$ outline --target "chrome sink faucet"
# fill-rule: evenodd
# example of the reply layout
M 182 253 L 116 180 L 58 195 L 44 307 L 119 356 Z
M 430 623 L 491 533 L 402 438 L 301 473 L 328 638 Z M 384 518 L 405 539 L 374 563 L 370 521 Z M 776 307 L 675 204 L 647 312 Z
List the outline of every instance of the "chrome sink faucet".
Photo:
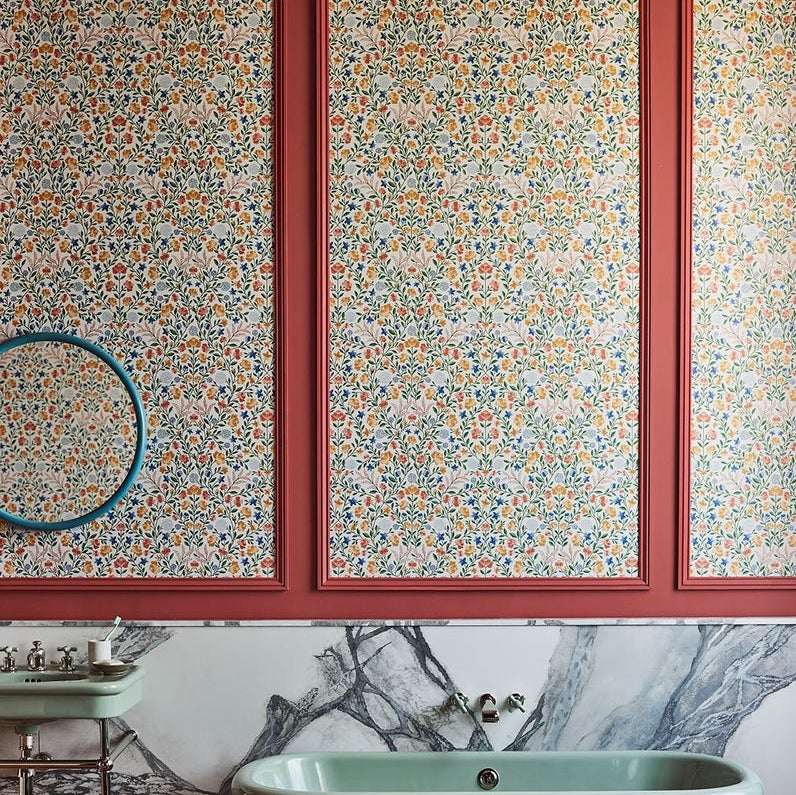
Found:
M 42 642 L 38 640 L 33 641 L 33 646 L 27 656 L 27 669 L 31 671 L 44 671 L 46 667 L 46 653 L 42 646 Z

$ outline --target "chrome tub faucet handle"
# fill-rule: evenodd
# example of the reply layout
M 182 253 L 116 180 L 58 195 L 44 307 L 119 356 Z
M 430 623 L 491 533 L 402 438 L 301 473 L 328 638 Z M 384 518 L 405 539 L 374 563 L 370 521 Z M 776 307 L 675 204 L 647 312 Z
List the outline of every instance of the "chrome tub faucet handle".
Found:
M 516 692 L 511 694 L 507 697 L 508 711 L 513 712 L 517 710 L 525 712 L 524 702 L 525 704 L 525 695 Z
M 452 708 L 457 708 L 462 712 L 469 715 L 469 710 L 467 704 L 468 699 L 463 693 L 457 692 L 449 696 L 448 705 Z

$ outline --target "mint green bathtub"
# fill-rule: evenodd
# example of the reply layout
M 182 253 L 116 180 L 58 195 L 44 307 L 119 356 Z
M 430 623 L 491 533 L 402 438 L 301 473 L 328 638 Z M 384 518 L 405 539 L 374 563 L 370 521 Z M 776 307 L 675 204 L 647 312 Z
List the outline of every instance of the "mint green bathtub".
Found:
M 634 793 L 638 795 L 662 795 L 675 792 L 696 795 L 763 795 L 763 789 L 758 776 L 742 766 L 713 756 L 665 751 L 599 752 L 412 752 L 306 753 L 279 755 L 254 761 L 242 767 L 233 778 L 232 789 L 236 795 L 302 795 L 306 793 L 423 793 L 427 795 L 462 793 L 479 795 L 492 789 L 496 793 L 534 793 L 538 795 L 613 793 Z

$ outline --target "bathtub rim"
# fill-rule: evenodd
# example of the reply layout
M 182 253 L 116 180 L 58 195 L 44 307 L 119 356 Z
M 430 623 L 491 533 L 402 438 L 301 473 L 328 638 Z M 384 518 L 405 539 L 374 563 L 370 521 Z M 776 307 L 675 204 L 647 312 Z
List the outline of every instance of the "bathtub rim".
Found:
M 762 781 L 756 773 L 744 765 L 715 755 L 675 750 L 509 751 L 469 750 L 458 749 L 441 751 L 300 751 L 263 757 L 246 763 L 236 771 L 231 783 L 232 795 L 368 795 L 367 790 L 330 790 L 296 789 L 266 785 L 255 779 L 258 770 L 269 764 L 279 765 L 298 760 L 320 758 L 348 759 L 402 756 L 408 761 L 444 754 L 482 759 L 484 766 L 499 766 L 501 759 L 525 756 L 530 759 L 554 756 L 559 758 L 588 759 L 611 757 L 619 759 L 664 757 L 674 760 L 703 761 L 724 766 L 738 776 L 738 781 L 728 785 L 690 790 L 561 790 L 562 795 L 609 795 L 613 792 L 628 795 L 670 795 L 678 792 L 682 795 L 765 795 Z M 501 790 L 498 786 L 493 795 L 547 795 L 552 791 Z M 421 790 L 378 790 L 377 795 L 426 795 Z M 466 790 L 441 790 L 431 795 L 477 795 L 478 789 Z

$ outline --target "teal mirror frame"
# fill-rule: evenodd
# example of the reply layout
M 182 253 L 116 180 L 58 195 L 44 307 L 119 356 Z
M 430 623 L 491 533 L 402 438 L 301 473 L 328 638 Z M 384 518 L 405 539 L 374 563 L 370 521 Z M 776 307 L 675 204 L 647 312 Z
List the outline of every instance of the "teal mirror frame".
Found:
M 137 430 L 135 449 L 133 459 L 125 477 L 113 494 L 101 505 L 87 513 L 61 521 L 45 522 L 26 519 L 14 515 L 0 509 L 0 519 L 13 525 L 32 530 L 51 531 L 67 530 L 93 521 L 108 512 L 119 503 L 131 487 L 142 466 L 146 447 L 146 419 L 143 404 L 139 392 L 129 375 L 115 359 L 103 349 L 84 339 L 73 335 L 55 332 L 37 332 L 14 337 L 0 343 L 0 355 L 22 345 L 41 342 L 58 342 L 77 346 L 95 355 L 110 367 L 120 380 L 132 402 Z

